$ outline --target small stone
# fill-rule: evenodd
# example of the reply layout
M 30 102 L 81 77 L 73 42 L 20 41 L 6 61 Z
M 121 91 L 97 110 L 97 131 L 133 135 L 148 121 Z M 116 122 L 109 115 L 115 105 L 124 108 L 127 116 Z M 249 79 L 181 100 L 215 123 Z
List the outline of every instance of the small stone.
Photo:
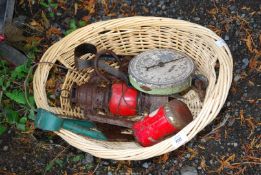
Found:
M 231 127 L 235 122 L 235 117 L 230 117 L 230 119 L 228 121 L 228 126 Z
M 236 75 L 234 78 L 234 81 L 236 82 L 242 77 L 240 75 Z
M 106 166 L 110 165 L 109 164 L 109 162 L 105 161 L 104 160 L 102 164 Z
M 231 104 L 231 102 L 227 102 L 227 106 L 228 108 Z
M 180 171 L 181 175 L 198 175 L 197 169 L 194 167 L 188 166 L 183 167 Z
M 93 163 L 94 159 L 92 155 L 87 153 L 86 153 L 85 157 L 82 161 L 83 164 Z
M 23 156 L 22 159 L 25 160 L 26 160 L 26 156 Z
M 57 16 L 61 16 L 63 14 L 61 12 L 57 12 L 56 14 Z
M 212 165 L 213 164 L 213 160 L 211 160 L 208 162 Z
M 237 8 L 235 7 L 237 6 L 233 5 L 228 8 L 232 11 L 233 11 Z
M 112 172 L 108 172 L 107 175 L 113 175 Z
M 4 146 L 3 149 L 3 151 L 7 151 L 8 150 L 8 146 Z
M 190 158 L 191 155 L 190 154 L 186 154 L 185 157 L 186 158 Z
M 201 19 L 199 17 L 195 17 L 193 18 L 195 21 L 199 21 Z
M 229 36 L 227 35 L 226 34 L 224 39 L 227 41 L 229 40 Z
M 143 167 L 147 169 L 149 166 L 150 165 L 146 162 L 142 164 L 142 168 Z
M 166 8 L 166 6 L 164 4 L 161 8 L 163 9 L 161 10 L 165 10 Z
M 242 68 L 244 69 L 248 66 L 249 62 L 250 61 L 246 58 L 245 57 L 242 61 L 243 63 Z
M 237 147 L 238 145 L 239 144 L 235 142 L 234 145 L 234 147 Z

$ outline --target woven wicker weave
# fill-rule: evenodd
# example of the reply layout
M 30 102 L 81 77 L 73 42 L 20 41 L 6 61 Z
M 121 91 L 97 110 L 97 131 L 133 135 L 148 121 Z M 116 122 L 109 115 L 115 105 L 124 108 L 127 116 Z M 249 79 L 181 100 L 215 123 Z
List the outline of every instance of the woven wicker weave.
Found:
M 61 130 L 56 133 L 73 146 L 79 149 L 92 154 L 97 157 L 121 160 L 138 160 L 145 159 L 163 154 L 174 150 L 191 139 L 215 118 L 221 109 L 226 99 L 232 80 L 232 67 L 233 69 L 232 57 L 229 49 L 222 39 L 209 29 L 196 24 L 180 20 L 176 20 L 167 18 L 151 17 L 130 17 L 94 23 L 82 28 L 78 29 L 50 47 L 42 57 L 41 62 L 59 62 L 69 69 L 65 79 L 62 89 L 70 90 L 73 83 L 82 84 L 88 81 L 93 70 L 91 68 L 82 73 L 70 70 L 75 69 L 73 56 L 74 48 L 81 43 L 88 42 L 96 45 L 98 49 L 110 49 L 120 55 L 135 55 L 148 49 L 163 48 L 168 48 L 178 50 L 191 56 L 194 60 L 197 66 L 197 71 L 207 77 L 209 82 L 204 102 L 201 102 L 196 92 L 192 90 L 185 94 L 185 101 L 191 110 L 194 116 L 194 120 L 177 134 L 157 144 L 150 147 L 142 147 L 134 142 L 110 142 L 98 141 L 72 133 L 66 130 Z M 34 77 L 34 95 L 37 106 L 58 114 L 62 114 L 83 118 L 79 108 L 72 109 L 69 99 L 64 98 L 60 98 L 61 106 L 53 107 L 48 104 L 46 89 L 46 84 L 50 70 L 54 66 L 50 64 L 39 64 Z M 63 96 L 68 95 L 68 91 L 63 91 Z

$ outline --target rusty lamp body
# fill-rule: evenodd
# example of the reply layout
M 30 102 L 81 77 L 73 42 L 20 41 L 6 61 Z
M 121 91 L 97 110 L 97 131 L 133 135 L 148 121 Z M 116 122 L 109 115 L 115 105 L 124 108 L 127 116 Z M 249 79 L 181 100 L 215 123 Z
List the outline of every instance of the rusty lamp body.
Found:
M 159 107 L 159 106 L 168 102 L 168 96 L 157 96 L 145 95 L 139 92 L 135 88 L 129 87 L 124 83 L 120 82 L 121 83 L 113 83 L 111 87 L 106 86 L 104 87 L 94 83 L 90 84 L 86 84 L 79 86 L 73 88 L 71 100 L 74 104 L 82 108 L 87 113 L 92 113 L 101 110 L 106 113 L 110 112 L 112 114 L 119 116 L 133 116 L 141 113 L 146 110 L 148 111 L 152 111 Z

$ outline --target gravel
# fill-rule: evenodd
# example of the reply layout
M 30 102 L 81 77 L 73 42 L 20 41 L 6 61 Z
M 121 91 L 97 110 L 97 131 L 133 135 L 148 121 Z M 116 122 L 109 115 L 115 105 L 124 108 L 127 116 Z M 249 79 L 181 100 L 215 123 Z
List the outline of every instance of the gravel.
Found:
M 197 17 L 192 18 L 196 21 L 200 21 L 200 19 L 201 18 Z
M 226 34 L 224 40 L 228 41 L 229 40 L 229 36 L 227 35 Z
M 3 151 L 7 151 L 8 150 L 8 146 L 4 146 L 3 149 Z
M 181 175 L 198 175 L 197 169 L 194 167 L 190 166 L 186 166 L 182 168 L 181 169 L 180 171 Z
M 249 63 L 249 60 L 246 58 L 245 57 L 242 61 L 243 65 L 242 64 L 242 69 L 248 68 L 247 67 Z
M 86 153 L 85 157 L 82 161 L 82 163 L 86 164 L 91 163 L 93 163 L 94 159 L 94 157 L 90 154 Z
M 234 81 L 236 82 L 242 77 L 240 75 L 236 75 L 234 78 Z
M 146 162 L 142 164 L 142 167 L 147 169 L 149 167 L 149 163 Z

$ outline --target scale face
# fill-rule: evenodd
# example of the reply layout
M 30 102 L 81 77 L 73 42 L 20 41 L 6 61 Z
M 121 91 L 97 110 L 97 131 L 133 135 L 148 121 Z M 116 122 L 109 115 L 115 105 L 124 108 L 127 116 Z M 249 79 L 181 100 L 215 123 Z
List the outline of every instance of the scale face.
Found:
M 129 64 L 129 69 L 128 67 L 130 81 L 133 86 L 137 89 L 143 92 L 150 94 L 167 95 L 177 93 L 183 91 L 191 85 L 191 76 L 195 69 L 195 65 L 190 57 L 180 52 L 174 50 L 166 49 L 157 49 L 153 50 L 149 50 L 138 55 L 131 60 Z

